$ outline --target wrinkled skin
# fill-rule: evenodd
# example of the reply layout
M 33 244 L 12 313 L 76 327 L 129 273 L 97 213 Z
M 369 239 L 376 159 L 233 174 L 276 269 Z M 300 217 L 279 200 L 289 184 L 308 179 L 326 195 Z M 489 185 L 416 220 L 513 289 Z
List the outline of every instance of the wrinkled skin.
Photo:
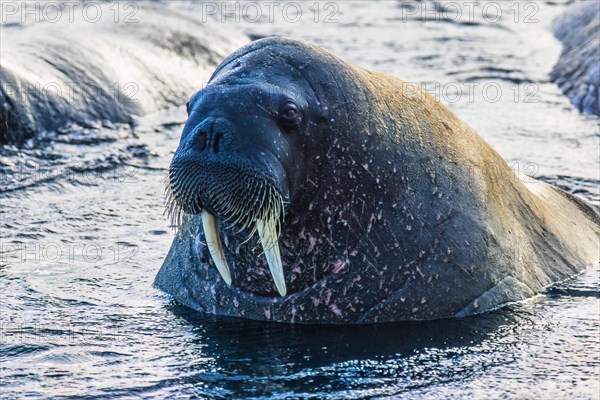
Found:
M 195 95 L 190 102 L 190 117 L 172 165 L 186 172 L 180 159 L 199 159 L 210 156 L 184 155 L 194 129 L 210 116 L 227 119 L 229 141 L 214 155 L 234 169 L 240 159 L 255 160 L 255 168 L 280 191 L 286 202 L 279 241 L 287 294 L 281 297 L 275 287 L 256 234 L 247 242 L 249 231 L 240 232 L 209 204 L 203 206 L 218 217 L 223 248 L 232 276 L 231 287 L 223 281 L 212 260 L 198 215 L 185 217 L 155 283 L 182 304 L 209 313 L 294 323 L 368 323 L 388 321 L 433 319 L 474 314 L 533 296 L 546 286 L 573 275 L 598 260 L 598 216 L 590 207 L 555 188 L 533 180 L 525 184 L 516 178 L 504 161 L 468 126 L 435 99 L 397 78 L 356 67 L 314 46 L 285 38 L 267 38 L 252 43 L 226 58 L 214 74 L 207 88 Z M 290 97 L 301 106 L 302 122 L 290 130 L 281 125 L 278 107 Z M 210 182 L 212 173 L 203 170 L 195 181 Z M 189 213 L 198 213 L 203 207 L 183 207 Z M 241 185 L 243 178 L 230 184 Z

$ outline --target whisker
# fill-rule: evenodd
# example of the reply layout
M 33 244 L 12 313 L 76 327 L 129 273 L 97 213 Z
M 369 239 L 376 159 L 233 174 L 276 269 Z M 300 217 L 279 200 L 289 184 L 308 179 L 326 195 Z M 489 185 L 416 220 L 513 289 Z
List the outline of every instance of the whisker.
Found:
M 164 195 L 165 209 L 164 213 L 173 228 L 177 231 L 192 214 L 199 214 L 206 205 L 226 224 L 226 229 L 235 229 L 235 234 L 250 232 L 243 243 L 250 241 L 255 236 L 257 229 L 256 220 L 274 221 L 277 238 L 281 233 L 281 224 L 285 214 L 286 204 L 282 196 L 272 183 L 263 177 L 227 165 L 208 169 L 197 163 L 189 162 L 183 165 L 171 166 L 165 177 L 165 188 Z

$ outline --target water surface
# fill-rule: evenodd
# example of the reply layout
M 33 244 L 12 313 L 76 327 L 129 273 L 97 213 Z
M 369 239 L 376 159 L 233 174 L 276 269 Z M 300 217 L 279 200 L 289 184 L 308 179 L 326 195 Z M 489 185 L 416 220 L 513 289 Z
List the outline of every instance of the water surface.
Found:
M 127 127 L 109 126 L 48 133 L 43 140 L 20 149 L 9 146 L 0 149 L 1 192 L 0 197 L 1 254 L 0 269 L 0 398 L 36 397 L 104 398 L 108 397 L 185 398 L 192 396 L 220 398 L 365 398 L 380 397 L 419 398 L 600 398 L 600 270 L 592 268 L 580 276 L 526 302 L 484 315 L 458 320 L 345 327 L 280 325 L 205 316 L 178 306 L 151 285 L 174 235 L 163 216 L 163 178 L 186 116 L 182 108 L 145 117 L 134 131 Z M 599 120 L 576 112 L 547 77 L 562 48 L 549 31 L 552 19 L 565 9 L 561 2 L 536 2 L 535 23 L 516 22 L 507 2 L 501 22 L 490 23 L 478 12 L 473 20 L 450 20 L 413 14 L 406 2 L 337 2 L 337 23 L 315 23 L 313 18 L 301 18 L 296 24 L 277 17 L 274 22 L 225 21 L 230 27 L 255 36 L 283 34 L 316 42 L 350 61 L 424 85 L 477 130 L 501 154 L 525 182 L 529 174 L 550 181 L 593 202 L 599 203 Z M 199 3 L 169 2 L 168 6 L 200 13 Z M 481 90 L 486 85 L 500 88 L 502 95 L 497 98 Z

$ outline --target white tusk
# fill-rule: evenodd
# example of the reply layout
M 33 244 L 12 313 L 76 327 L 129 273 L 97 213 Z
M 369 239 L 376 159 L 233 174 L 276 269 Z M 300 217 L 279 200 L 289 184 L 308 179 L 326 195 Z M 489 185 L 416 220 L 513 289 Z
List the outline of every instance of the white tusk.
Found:
M 276 222 L 273 220 L 263 220 L 257 219 L 257 229 L 272 277 L 280 295 L 285 296 L 287 292 L 283 270 L 278 242 L 278 238 L 276 234 Z
M 232 281 L 230 271 L 224 253 L 218 229 L 217 220 L 215 216 L 205 210 L 201 212 L 203 227 L 208 248 L 212 258 L 220 274 L 227 285 L 231 285 Z

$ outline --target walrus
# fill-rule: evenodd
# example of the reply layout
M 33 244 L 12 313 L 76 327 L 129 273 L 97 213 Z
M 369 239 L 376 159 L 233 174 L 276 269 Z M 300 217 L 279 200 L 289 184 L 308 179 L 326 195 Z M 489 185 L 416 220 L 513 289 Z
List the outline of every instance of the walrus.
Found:
M 564 45 L 559 59 L 551 72 L 550 77 L 570 100 L 573 105 L 582 112 L 600 116 L 600 54 L 597 50 L 600 46 L 600 7 L 597 2 L 578 1 L 570 4 L 564 13 L 554 22 L 553 27 L 554 34 Z
M 278 36 L 255 41 L 228 56 L 216 69 L 207 85 L 191 97 L 187 107 L 189 116 L 169 169 L 166 186 L 167 212 L 180 228 L 154 284 L 184 305 L 203 312 L 261 320 L 294 323 L 370 323 L 405 320 L 425 320 L 476 314 L 531 297 L 547 286 L 572 276 L 598 260 L 599 217 L 595 209 L 563 191 L 537 180 L 519 180 L 500 156 L 470 127 L 436 99 L 396 77 L 357 67 L 314 45 Z

